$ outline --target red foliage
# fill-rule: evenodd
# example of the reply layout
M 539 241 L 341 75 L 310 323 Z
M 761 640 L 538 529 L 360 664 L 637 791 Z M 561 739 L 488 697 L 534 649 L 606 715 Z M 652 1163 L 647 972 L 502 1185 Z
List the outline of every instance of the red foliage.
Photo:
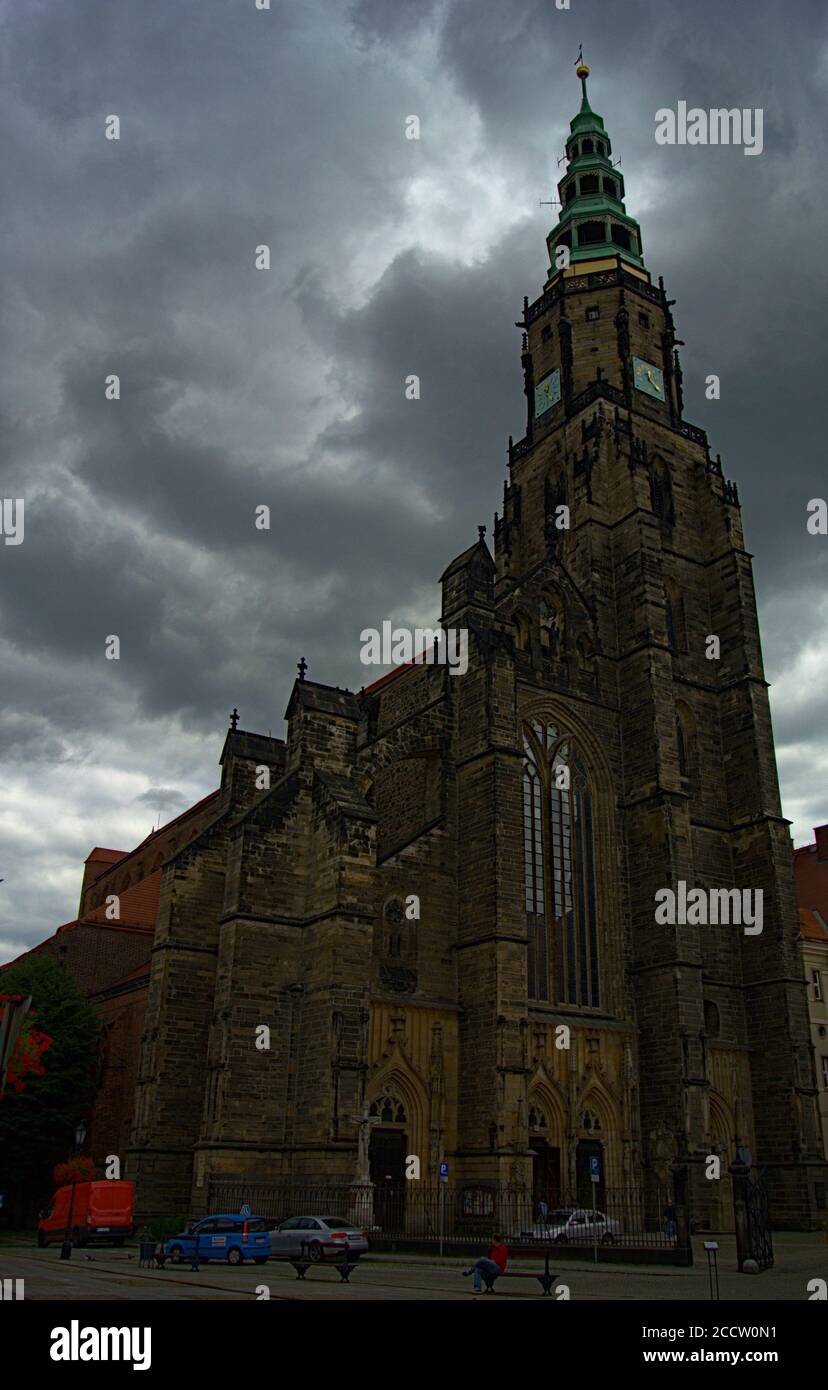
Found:
M 35 1015 L 30 1011 L 24 1020 L 22 1030 L 17 1040 L 14 1051 L 8 1065 L 6 1085 L 19 1093 L 25 1089 L 26 1082 L 24 1078 L 45 1075 L 45 1067 L 42 1060 L 43 1053 L 52 1045 L 53 1039 L 43 1031 L 35 1026 Z M 0 994 L 0 1020 L 3 1016 L 4 1004 L 9 1002 L 18 1003 L 23 999 L 21 995 Z
M 53 1177 L 56 1185 L 60 1186 L 91 1181 L 94 1176 L 94 1167 L 93 1160 L 87 1156 L 77 1156 L 56 1165 L 53 1170 Z

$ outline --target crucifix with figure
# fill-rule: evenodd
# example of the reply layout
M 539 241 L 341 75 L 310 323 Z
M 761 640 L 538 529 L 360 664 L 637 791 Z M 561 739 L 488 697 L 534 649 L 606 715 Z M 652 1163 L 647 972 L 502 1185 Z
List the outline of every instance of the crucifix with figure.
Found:
M 366 1184 L 370 1182 L 370 1157 L 369 1152 L 371 1127 L 381 1123 L 380 1117 L 370 1115 L 367 1105 L 362 1114 L 347 1117 L 358 1126 L 358 1136 L 357 1183 Z

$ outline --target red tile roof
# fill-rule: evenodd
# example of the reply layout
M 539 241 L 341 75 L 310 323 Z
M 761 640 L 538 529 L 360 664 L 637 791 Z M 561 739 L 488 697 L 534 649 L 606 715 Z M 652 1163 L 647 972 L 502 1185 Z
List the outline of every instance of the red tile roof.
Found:
M 124 851 L 95 847 L 86 858 L 85 863 L 94 862 L 107 862 L 111 863 L 116 862 L 127 855 L 128 851 Z
M 822 943 L 828 945 L 828 931 L 824 924 L 820 922 L 813 912 L 805 908 L 799 908 L 800 926 L 800 935 Z
M 81 920 L 88 922 L 99 922 L 108 925 L 116 925 L 123 923 L 139 924 L 154 930 L 156 920 L 162 870 L 158 869 L 153 873 L 119 893 L 119 922 L 112 922 L 106 917 L 107 907 L 105 902 L 96 908 L 85 914 Z

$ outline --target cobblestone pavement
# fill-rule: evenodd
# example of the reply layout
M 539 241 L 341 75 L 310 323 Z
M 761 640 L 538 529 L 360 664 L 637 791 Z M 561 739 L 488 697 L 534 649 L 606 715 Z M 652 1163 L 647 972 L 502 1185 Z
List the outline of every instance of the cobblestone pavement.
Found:
M 36 1300 L 248 1300 L 258 1298 L 264 1285 L 274 1300 L 472 1300 L 471 1280 L 460 1275 L 469 1258 L 373 1254 L 361 1262 L 346 1285 L 332 1268 L 315 1268 L 300 1282 L 289 1264 L 270 1262 L 265 1266 L 210 1264 L 193 1273 L 187 1265 L 162 1271 L 138 1269 L 137 1251 L 97 1249 L 75 1251 L 70 1261 L 60 1261 L 58 1246 L 42 1251 L 21 1242 L 0 1244 L 0 1278 L 24 1279 L 24 1298 Z M 574 1300 L 709 1302 L 707 1262 L 700 1238 L 694 1242 L 695 1266 L 690 1269 L 595 1264 L 585 1259 L 551 1261 L 551 1266 Z M 720 1300 L 746 1300 L 764 1302 L 809 1300 L 808 1282 L 815 1278 L 828 1279 L 828 1245 L 823 1235 L 781 1233 L 774 1236 L 775 1267 L 757 1276 L 739 1275 L 736 1271 L 733 1237 L 718 1237 Z M 486 1305 L 541 1296 L 540 1286 L 529 1279 L 499 1281 L 496 1298 L 486 1298 Z

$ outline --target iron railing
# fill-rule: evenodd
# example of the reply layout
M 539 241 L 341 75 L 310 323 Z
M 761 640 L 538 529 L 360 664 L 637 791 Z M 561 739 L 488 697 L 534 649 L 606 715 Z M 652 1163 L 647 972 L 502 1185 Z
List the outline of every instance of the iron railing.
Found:
M 592 1192 L 581 1192 L 581 1198 L 544 1209 L 525 1186 L 509 1184 L 425 1184 L 418 1181 L 387 1182 L 362 1185 L 325 1181 L 315 1182 L 287 1179 L 266 1183 L 216 1175 L 209 1180 L 208 1205 L 211 1212 L 239 1211 L 244 1204 L 274 1224 L 298 1215 L 334 1216 L 362 1226 L 372 1239 L 386 1241 L 465 1243 L 500 1233 L 511 1244 L 546 1242 L 594 1248 L 669 1250 L 677 1245 L 676 1223 L 667 1194 L 657 1194 L 646 1204 L 640 1190 L 597 1188 L 593 1220 Z

